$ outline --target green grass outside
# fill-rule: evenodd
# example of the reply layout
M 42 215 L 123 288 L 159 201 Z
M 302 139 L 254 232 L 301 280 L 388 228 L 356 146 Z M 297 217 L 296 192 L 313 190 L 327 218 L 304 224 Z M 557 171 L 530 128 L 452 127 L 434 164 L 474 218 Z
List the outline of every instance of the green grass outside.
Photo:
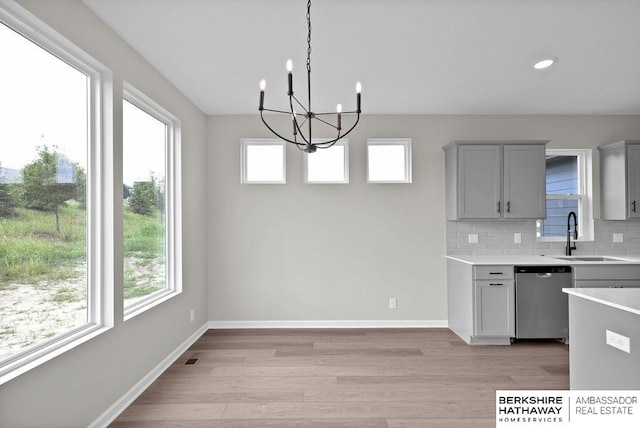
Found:
M 127 299 L 150 294 L 165 287 L 165 280 L 158 280 L 144 269 L 154 263 L 164 264 L 165 243 L 164 230 L 164 224 L 157 210 L 152 216 L 145 216 L 125 210 L 123 227 L 125 260 L 134 260 L 134 268 L 125 263 L 124 274 L 124 298 Z
M 0 290 L 7 288 L 12 283 L 33 283 L 44 280 L 53 281 L 73 278 L 79 275 L 77 269 L 86 259 L 86 212 L 73 206 L 60 208 L 60 233 L 56 232 L 54 213 L 23 209 L 18 209 L 15 217 L 0 219 Z M 158 212 L 153 216 L 144 216 L 124 210 L 124 249 L 125 259 L 132 260 L 139 269 L 125 268 L 125 298 L 145 295 L 164 287 L 164 282 L 154 281 L 143 269 L 153 263 L 164 265 L 164 225 Z M 63 292 L 58 297 L 61 301 L 71 298 Z
M 0 289 L 6 288 L 10 282 L 36 282 L 42 280 L 59 280 L 75 277 L 78 273 L 73 269 L 86 260 L 86 221 L 85 212 L 77 208 L 63 206 L 60 210 L 60 233 L 56 232 L 55 219 L 55 214 L 46 212 L 18 208 L 16 217 L 0 219 Z

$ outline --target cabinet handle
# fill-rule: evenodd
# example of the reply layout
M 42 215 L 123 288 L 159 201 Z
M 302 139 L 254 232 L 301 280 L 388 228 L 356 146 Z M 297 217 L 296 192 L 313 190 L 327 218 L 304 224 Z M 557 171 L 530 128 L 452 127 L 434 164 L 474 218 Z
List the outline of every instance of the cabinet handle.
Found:
M 507 201 L 506 207 L 507 205 L 506 212 L 509 213 L 510 213 L 510 201 Z
M 505 273 L 502 272 L 489 272 L 490 275 L 501 275 Z
M 502 286 L 505 284 L 501 283 L 491 283 L 488 285 L 493 286 Z
M 500 202 L 499 200 L 497 203 L 497 213 L 501 213 Z
M 632 212 L 634 212 L 635 214 L 636 210 L 636 202 L 635 199 L 632 203 Z

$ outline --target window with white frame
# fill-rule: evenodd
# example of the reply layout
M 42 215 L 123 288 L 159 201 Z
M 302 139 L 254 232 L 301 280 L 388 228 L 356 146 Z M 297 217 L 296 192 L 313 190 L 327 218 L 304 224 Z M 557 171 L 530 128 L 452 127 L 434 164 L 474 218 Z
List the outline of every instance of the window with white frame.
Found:
M 546 151 L 546 186 L 547 190 L 546 203 L 546 219 L 538 219 L 536 233 L 539 240 L 566 240 L 568 214 L 573 211 L 577 214 L 578 222 L 579 239 L 586 240 L 593 239 L 593 225 L 591 179 L 591 150 L 550 149 Z
M 317 149 L 315 153 L 304 153 L 304 171 L 305 183 L 330 184 L 344 184 L 349 183 L 349 159 L 348 140 L 340 140 L 330 147 L 321 149 Z
M 181 251 L 180 152 L 180 121 L 170 113 L 125 81 L 123 105 L 123 241 L 124 255 L 123 260 L 124 314 L 127 319 L 156 305 L 181 292 Z
M 282 184 L 286 183 L 286 151 L 285 142 L 281 140 L 271 139 L 243 139 L 241 142 L 241 183 L 246 184 Z
M 411 166 L 411 139 L 367 139 L 367 181 L 370 183 L 411 183 L 412 179 Z
M 106 68 L 17 5 L 3 3 L 0 7 L 0 45 L 2 49 L 2 65 L 0 69 L 0 206 L 0 332 L 0 384 L 5 382 L 96 336 L 113 326 L 113 239 L 113 219 L 109 211 L 113 193 L 112 177 L 113 166 L 108 162 L 112 141 L 105 129 L 111 128 L 111 73 Z

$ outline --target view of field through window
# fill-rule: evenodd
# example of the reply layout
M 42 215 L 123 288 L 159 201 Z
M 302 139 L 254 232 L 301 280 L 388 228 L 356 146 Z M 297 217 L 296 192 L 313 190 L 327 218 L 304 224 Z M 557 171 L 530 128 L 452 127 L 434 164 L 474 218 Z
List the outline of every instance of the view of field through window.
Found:
M 124 276 L 124 290 L 125 308 L 154 293 L 165 290 L 167 286 L 165 265 L 166 241 L 166 180 L 165 169 L 166 159 L 167 125 L 125 99 L 123 106 L 123 172 L 125 209 L 123 226 L 124 230 L 123 240 L 125 253 Z
M 0 23 L 0 44 L 3 58 L 0 76 L 0 115 L 3 119 L 0 129 L 0 360 L 68 332 L 87 323 L 87 159 L 88 147 L 87 76 Z

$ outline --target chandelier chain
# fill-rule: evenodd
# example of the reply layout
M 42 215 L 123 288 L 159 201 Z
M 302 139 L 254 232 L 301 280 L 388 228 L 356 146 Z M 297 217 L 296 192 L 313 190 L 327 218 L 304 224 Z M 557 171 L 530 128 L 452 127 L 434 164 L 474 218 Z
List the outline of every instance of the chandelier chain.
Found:
M 308 0 L 307 9 L 307 13 L 308 33 L 307 41 L 308 45 L 307 56 L 307 71 L 310 72 L 311 70 L 311 50 L 312 52 L 311 43 L 311 11 L 310 13 L 311 7 L 311 0 Z

